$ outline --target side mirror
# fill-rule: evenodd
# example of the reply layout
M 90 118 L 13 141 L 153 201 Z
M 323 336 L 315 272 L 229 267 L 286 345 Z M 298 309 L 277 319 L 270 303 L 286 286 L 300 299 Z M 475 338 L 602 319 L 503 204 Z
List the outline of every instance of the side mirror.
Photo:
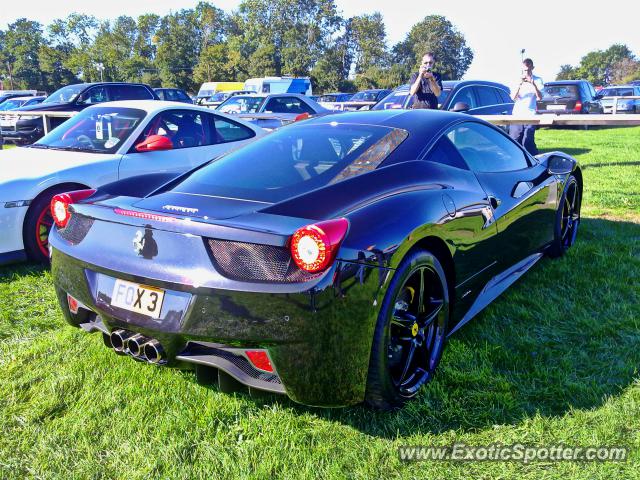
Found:
M 575 160 L 569 157 L 555 153 L 546 154 L 543 158 L 538 157 L 547 168 L 548 173 L 552 175 L 565 175 L 569 174 L 573 171 L 575 164 Z
M 463 102 L 456 102 L 454 106 L 450 109 L 450 111 L 457 112 L 464 112 L 470 110 L 470 106 L 467 103 Z
M 165 150 L 169 150 L 173 149 L 173 144 L 170 139 L 164 136 L 160 135 L 151 135 L 141 142 L 134 146 L 137 152 L 160 151 Z

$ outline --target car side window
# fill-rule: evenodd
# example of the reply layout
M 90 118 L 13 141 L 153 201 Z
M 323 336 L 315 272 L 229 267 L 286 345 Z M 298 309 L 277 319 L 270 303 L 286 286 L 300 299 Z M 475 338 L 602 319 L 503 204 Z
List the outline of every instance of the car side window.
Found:
M 490 127 L 476 123 L 466 122 L 450 130 L 446 136 L 453 144 L 471 169 L 477 172 L 501 172 L 521 170 L 530 166 L 525 153 L 513 140 Z
M 110 93 L 110 101 L 127 100 L 137 100 L 152 99 L 153 97 L 151 93 L 144 87 L 140 85 L 109 85 Z
M 477 108 L 477 103 L 471 87 L 464 87 L 456 93 L 449 105 L 450 109 L 454 107 L 456 103 L 461 102 L 466 103 L 470 109 Z
M 458 151 L 451 142 L 447 136 L 442 136 L 435 145 L 429 152 L 425 160 L 467 170 L 469 169 Z
M 507 92 L 501 89 L 495 89 L 497 95 L 500 100 L 500 103 L 512 103 L 513 101 Z
M 215 130 L 215 143 L 222 143 L 245 140 L 255 136 L 255 132 L 248 128 L 242 125 L 227 119 L 214 115 L 209 115 Z
M 294 97 L 278 97 L 269 99 L 264 111 L 274 113 L 291 113 L 298 114 L 305 113 L 314 114 L 313 110 L 299 99 Z
M 495 105 L 502 102 L 497 98 L 493 88 L 491 87 L 478 86 L 475 87 L 476 93 L 478 98 L 479 106 L 486 106 Z
M 107 89 L 103 86 L 97 86 L 91 88 L 84 93 L 82 95 L 78 103 L 89 105 L 106 102 L 108 100 L 107 95 Z
M 174 149 L 190 148 L 215 144 L 216 140 L 215 136 L 211 133 L 215 131 L 210 123 L 212 116 L 202 112 L 183 110 L 169 110 L 160 113 L 153 118 L 149 123 L 135 143 L 135 145 L 145 140 L 150 136 L 155 135 L 165 136 L 171 140 Z

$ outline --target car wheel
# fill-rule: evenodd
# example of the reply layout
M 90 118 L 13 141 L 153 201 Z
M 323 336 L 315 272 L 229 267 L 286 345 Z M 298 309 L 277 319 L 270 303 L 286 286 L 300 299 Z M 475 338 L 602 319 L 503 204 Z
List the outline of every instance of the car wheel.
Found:
M 374 333 L 365 400 L 370 406 L 385 410 L 399 407 L 408 400 L 416 396 L 422 386 L 431 379 L 441 358 L 446 338 L 446 332 L 449 315 L 449 294 L 446 276 L 442 266 L 436 257 L 428 251 L 418 250 L 409 254 L 399 265 L 386 293 Z
M 556 216 L 554 230 L 554 239 L 548 251 L 550 257 L 560 257 L 574 244 L 576 239 L 580 220 L 581 198 L 580 187 L 576 178 L 571 174 L 567 181 L 561 198 Z
M 23 234 L 25 249 L 30 259 L 38 262 L 45 263 L 49 262 L 48 241 L 49 233 L 53 224 L 53 219 L 50 210 L 50 203 L 54 195 L 74 189 L 65 188 L 60 189 L 54 189 L 42 193 L 32 202 L 25 218 L 23 229 Z

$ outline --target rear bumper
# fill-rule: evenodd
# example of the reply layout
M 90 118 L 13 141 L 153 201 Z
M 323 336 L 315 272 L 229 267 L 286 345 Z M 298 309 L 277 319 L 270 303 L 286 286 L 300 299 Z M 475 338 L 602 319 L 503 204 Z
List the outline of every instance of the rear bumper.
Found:
M 123 329 L 158 339 L 167 353 L 167 366 L 191 368 L 194 364 L 207 364 L 222 370 L 246 385 L 265 390 L 284 393 L 297 402 L 319 406 L 342 406 L 361 402 L 364 398 L 373 332 L 382 300 L 380 284 L 389 276 L 375 266 L 337 263 L 321 280 L 302 287 L 297 292 L 275 293 L 265 283 L 263 291 L 244 291 L 197 287 L 167 282 L 159 278 L 146 278 L 85 263 L 61 251 L 54 231 L 52 262 L 52 273 L 60 304 L 68 323 L 86 328 L 91 318 L 104 326 L 93 329 L 109 332 L 115 329 Z M 116 278 L 165 289 L 169 299 L 157 320 L 110 306 L 109 281 Z M 252 385 L 251 372 L 244 376 L 237 374 L 237 369 L 242 370 L 242 362 L 220 353 L 243 348 L 265 349 L 272 361 L 277 377 L 268 384 Z M 77 299 L 87 309 L 74 316 L 69 310 L 66 298 L 67 293 Z

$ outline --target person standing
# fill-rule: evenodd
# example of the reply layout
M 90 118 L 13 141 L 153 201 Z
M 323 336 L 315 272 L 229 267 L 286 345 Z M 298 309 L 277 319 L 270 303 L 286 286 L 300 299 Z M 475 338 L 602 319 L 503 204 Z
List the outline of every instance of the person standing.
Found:
M 536 108 L 537 100 L 542 99 L 542 90 L 544 86 L 543 80 L 540 77 L 533 75 L 534 63 L 529 57 L 522 62 L 523 69 L 520 83 L 512 97 L 514 104 L 512 115 L 521 117 L 534 116 L 536 113 Z M 513 124 L 509 126 L 509 134 L 514 140 L 523 145 L 526 150 L 532 155 L 536 155 L 538 152 L 535 142 L 536 125 L 517 125 Z
M 436 61 L 433 53 L 429 52 L 422 57 L 422 62 L 418 72 L 413 73 L 410 79 L 410 94 L 415 97 L 412 108 L 417 109 L 438 109 L 438 97 L 442 91 L 442 83 L 440 74 L 433 71 Z

